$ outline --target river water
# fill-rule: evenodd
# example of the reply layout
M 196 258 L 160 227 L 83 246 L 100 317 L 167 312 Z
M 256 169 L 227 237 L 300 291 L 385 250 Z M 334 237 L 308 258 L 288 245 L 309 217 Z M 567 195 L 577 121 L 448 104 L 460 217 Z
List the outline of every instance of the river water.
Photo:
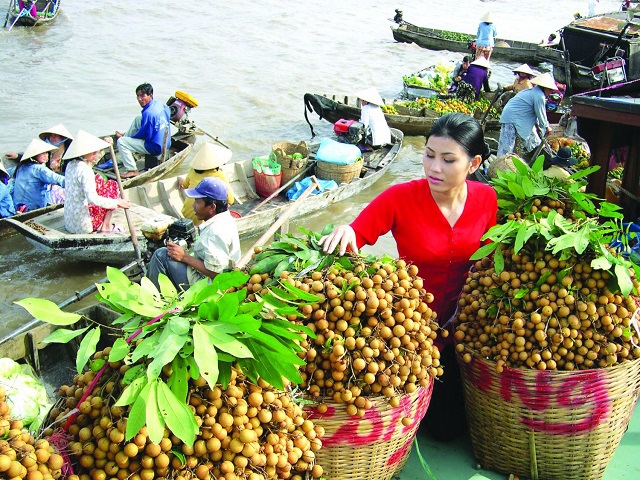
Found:
M 35 28 L 16 27 L 0 31 L 0 151 L 23 150 L 39 131 L 62 122 L 72 132 L 82 129 L 98 135 L 125 129 L 139 111 L 134 92 L 136 85 L 148 81 L 154 86 L 155 98 L 163 102 L 178 89 L 188 92 L 201 103 L 189 115 L 201 128 L 219 138 L 232 149 L 235 160 L 268 153 L 273 143 L 311 138 L 304 116 L 303 94 L 307 92 L 351 94 L 365 87 L 375 86 L 385 98 L 399 95 L 402 87 L 402 76 L 442 60 L 459 60 L 461 53 L 434 52 L 393 41 L 390 26 L 395 7 L 403 10 L 405 20 L 420 25 L 475 34 L 480 16 L 491 10 L 499 37 L 538 42 L 573 19 L 574 12 L 587 13 L 588 0 L 530 0 L 521 3 L 514 0 L 407 0 L 392 2 L 371 0 L 348 2 L 342 0 L 280 1 L 271 0 L 220 2 L 117 1 L 85 2 L 63 0 L 61 13 L 52 25 Z M 67 264 L 63 259 L 49 257 L 17 235 L 0 240 L 0 337 L 29 318 L 13 301 L 28 296 L 46 297 L 57 303 L 105 276 L 104 264 Z M 291 224 L 319 230 L 326 224 L 350 222 L 365 205 L 386 186 L 422 176 L 421 156 L 424 137 L 408 137 L 392 169 L 372 188 L 323 212 Z M 511 83 L 513 63 L 493 63 L 492 85 Z M 317 135 L 330 135 L 332 126 L 310 114 Z M 395 254 L 393 241 L 384 237 L 371 251 Z M 597 11 L 617 10 L 621 2 L 600 0 Z

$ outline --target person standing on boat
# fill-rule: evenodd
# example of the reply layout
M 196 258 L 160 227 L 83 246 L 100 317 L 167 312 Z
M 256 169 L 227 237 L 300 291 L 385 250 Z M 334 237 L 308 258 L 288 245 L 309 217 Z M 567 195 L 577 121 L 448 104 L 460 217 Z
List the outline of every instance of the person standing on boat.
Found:
M 191 168 L 184 180 L 179 179 L 179 187 L 184 189 L 198 185 L 204 178 L 211 177 L 219 178 L 227 185 L 228 191 L 228 205 L 234 204 L 234 199 L 233 194 L 228 186 L 229 183 L 220 168 L 232 158 L 232 152 L 227 148 L 207 142 L 205 142 L 191 161 Z M 193 198 L 185 198 L 181 212 L 184 217 L 192 220 L 195 226 L 199 225 L 203 221 L 196 217 L 193 207 L 194 202 Z
M 103 183 L 101 176 L 94 173 L 92 167 L 99 159 L 99 153 L 110 145 L 106 142 L 84 131 L 80 130 L 62 159 L 69 162 L 65 171 L 66 187 L 66 193 L 64 213 L 64 226 L 68 232 L 78 234 L 95 232 L 106 233 L 120 231 L 111 222 L 113 210 L 117 208 L 130 208 L 130 201 L 120 198 L 117 183 L 111 179 Z M 98 185 L 95 177 L 101 178 Z
M 460 113 L 452 113 L 443 116 L 436 121 L 428 134 L 423 161 L 425 178 L 392 186 L 373 200 L 351 224 L 337 226 L 332 233 L 320 239 L 324 252 L 331 253 L 337 248 L 341 256 L 348 248 L 355 253 L 364 245 L 374 245 L 380 237 L 390 231 L 397 244 L 399 257 L 417 266 L 427 292 L 433 293 L 435 299 L 429 306 L 436 312 L 440 327 L 452 332 L 451 320 L 456 311 L 458 298 L 472 263 L 469 258 L 482 244 L 481 238 L 497 221 L 497 199 L 495 191 L 488 185 L 467 179 L 490 154 L 480 125 L 473 117 Z M 459 369 L 456 364 L 452 334 L 443 339 L 439 336 L 442 363 L 446 369 L 442 382 L 435 382 L 431 403 L 423 424 L 433 436 L 442 440 L 450 440 L 460 435 L 466 427 L 463 395 Z
M 508 101 L 500 118 L 501 128 L 497 152 L 497 156 L 513 153 L 525 158 L 541 141 L 535 129 L 536 125 L 548 135 L 552 131 L 547 119 L 546 108 L 546 97 L 558 88 L 549 72 L 532 78 L 533 88 L 521 91 Z
M 485 92 L 489 93 L 491 92 L 489 82 L 489 73 L 490 63 L 485 57 L 479 57 L 471 63 L 466 71 L 461 75 L 461 79 L 459 83 L 458 91 L 462 90 L 459 84 L 466 83 L 472 86 L 475 93 L 475 99 L 477 100 L 480 96 L 483 86 Z
M 9 174 L 0 161 L 0 218 L 4 218 L 12 216 L 16 213 L 12 197 L 8 186 L 10 178 Z
M 133 152 L 158 156 L 163 152 L 163 140 L 167 131 L 170 127 L 170 111 L 169 107 L 153 99 L 153 87 L 147 82 L 136 87 L 136 94 L 137 100 L 142 109 L 141 115 L 135 118 L 128 131 L 124 134 L 116 130 L 117 145 L 122 157 L 123 166 L 126 171 L 122 174 L 122 178 L 132 178 L 139 174 Z M 164 146 L 168 150 L 171 141 L 170 134 L 167 134 L 167 142 Z
M 194 188 L 185 190 L 184 195 L 194 199 L 193 207 L 196 217 L 203 222 L 198 228 L 198 237 L 195 242 L 191 254 L 177 244 L 169 241 L 166 246 L 155 251 L 148 265 L 147 277 L 159 288 L 158 277 L 161 273 L 167 276 L 176 288 L 186 290 L 191 285 L 204 278 L 214 278 L 217 274 L 233 268 L 240 259 L 241 255 L 239 235 L 235 221 L 228 210 L 228 187 L 220 178 L 206 177 Z
M 476 45 L 476 58 L 484 57 L 488 61 L 490 58 L 495 43 L 495 39 L 497 36 L 497 31 L 493 23 L 491 13 L 487 12 L 481 19 L 477 32 Z
M 378 92 L 373 86 L 357 93 L 357 96 L 362 102 L 360 122 L 364 125 L 367 142 L 374 147 L 380 147 L 391 143 L 391 133 L 383 113 L 380 106 L 384 104 L 383 100 Z
M 15 206 L 25 205 L 27 210 L 33 210 L 47 206 L 46 194 L 48 185 L 53 184 L 65 187 L 65 178 L 61 175 L 50 170 L 46 165 L 49 160 L 49 152 L 53 151 L 57 148 L 39 139 L 33 139 L 25 151 L 19 163 L 14 172 L 15 184 L 14 182 L 13 201 Z
M 513 84 L 502 87 L 506 91 L 511 91 L 515 94 L 523 90 L 533 88 L 530 80 L 536 76 L 536 73 L 526 64 L 524 64 L 513 70 L 515 77 Z

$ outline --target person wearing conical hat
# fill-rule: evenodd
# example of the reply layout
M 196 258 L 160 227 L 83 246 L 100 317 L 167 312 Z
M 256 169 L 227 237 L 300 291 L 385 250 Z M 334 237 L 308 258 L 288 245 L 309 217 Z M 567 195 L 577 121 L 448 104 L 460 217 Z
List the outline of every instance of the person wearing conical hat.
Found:
M 546 98 L 558 88 L 553 78 L 548 72 L 534 77 L 531 81 L 533 88 L 521 91 L 508 101 L 500 117 L 501 128 L 497 153 L 497 157 L 512 152 L 524 158 L 542 142 L 535 129 L 536 125 L 548 135 L 552 131 L 547 119 L 546 108 Z
M 481 19 L 477 30 L 476 47 L 476 58 L 483 57 L 489 60 L 494 46 L 497 35 L 497 31 L 493 23 L 491 12 L 487 12 Z
M 16 168 L 14 173 L 15 183 L 13 194 L 13 201 L 15 206 L 25 205 L 27 210 L 33 210 L 47 206 L 47 201 L 46 194 L 48 185 L 53 184 L 65 187 L 65 180 L 63 176 L 50 170 L 46 165 L 49 159 L 49 153 L 57 148 L 39 139 L 33 139 L 23 154 L 19 164 Z
M 523 90 L 532 88 L 533 86 L 530 81 L 530 80 L 536 76 L 536 73 L 526 64 L 524 64 L 513 70 L 515 77 L 513 85 L 508 85 L 504 87 L 504 91 L 511 91 L 517 93 Z
M 63 160 L 68 161 L 65 171 L 66 191 L 64 214 L 64 224 L 67 231 L 75 234 L 96 232 L 105 233 L 116 232 L 120 229 L 111 223 L 114 208 L 129 208 L 130 204 L 128 200 L 120 198 L 117 183 L 112 180 L 104 181 L 101 175 L 96 175 L 91 168 L 99 159 L 99 153 L 105 148 L 110 147 L 108 143 L 99 138 L 84 131 L 80 130 L 63 156 Z
M 468 69 L 461 76 L 457 91 L 458 95 L 462 94 L 465 88 L 461 86 L 463 82 L 472 86 L 475 93 L 475 99 L 478 99 L 483 88 L 485 92 L 490 93 L 491 91 L 489 83 L 489 75 L 490 63 L 485 57 L 479 57 L 470 64 Z
M 362 103 L 360 121 L 364 126 L 366 134 L 366 141 L 375 148 L 391 143 L 391 133 L 381 108 L 384 102 L 375 87 L 371 87 L 360 91 L 356 94 Z
M 196 187 L 204 178 L 211 177 L 215 177 L 220 179 L 228 186 L 229 183 L 220 167 L 229 161 L 232 156 L 232 152 L 227 148 L 207 142 L 206 141 L 194 156 L 191 162 L 191 167 L 185 179 L 180 182 L 180 188 L 186 189 Z M 192 220 L 194 225 L 198 225 L 203 221 L 196 217 L 193 207 L 194 199 L 186 196 L 181 213 L 184 217 Z M 234 204 L 234 197 L 230 188 L 228 188 L 228 205 Z
M 49 167 L 53 172 L 61 172 L 61 159 L 73 139 L 73 137 L 69 131 L 65 128 L 63 124 L 59 124 L 44 130 L 39 135 L 40 139 L 58 148 L 50 153 Z
M 15 208 L 8 184 L 11 177 L 0 160 L 0 218 L 4 218 L 9 217 L 15 214 Z

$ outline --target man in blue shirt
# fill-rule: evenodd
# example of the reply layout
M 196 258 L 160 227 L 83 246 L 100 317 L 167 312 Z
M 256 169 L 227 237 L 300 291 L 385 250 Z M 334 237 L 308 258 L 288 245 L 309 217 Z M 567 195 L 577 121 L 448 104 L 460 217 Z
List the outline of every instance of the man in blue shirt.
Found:
M 546 97 L 558 88 L 549 72 L 532 79 L 533 88 L 523 90 L 510 99 L 504 108 L 500 119 L 501 127 L 497 156 L 514 153 L 522 157 L 533 150 L 541 141 L 534 128 L 536 124 L 548 135 L 552 130 L 546 117 Z
M 149 83 L 139 85 L 136 89 L 137 100 L 142 108 L 141 116 L 136 117 L 125 135 L 116 131 L 117 145 L 122 157 L 122 161 L 126 171 L 120 176 L 123 178 L 131 178 L 139 174 L 132 152 L 157 156 L 162 153 L 165 133 L 170 127 L 170 112 L 169 107 L 153 99 L 153 88 Z M 167 140 L 166 149 L 170 147 L 170 134 L 167 134 Z

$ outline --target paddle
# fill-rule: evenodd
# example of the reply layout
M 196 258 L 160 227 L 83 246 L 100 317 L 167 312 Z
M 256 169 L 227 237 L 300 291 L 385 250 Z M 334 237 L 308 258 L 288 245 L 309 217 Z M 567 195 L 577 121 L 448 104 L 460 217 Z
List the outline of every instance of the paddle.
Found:
M 252 247 L 248 249 L 245 255 L 240 260 L 236 266 L 236 268 L 241 269 L 248 263 L 252 256 L 255 247 L 263 245 L 265 241 L 273 235 L 277 230 L 294 212 L 302 201 L 311 194 L 312 190 L 320 187 L 315 176 L 311 176 L 312 183 L 301 195 L 298 199 L 291 204 L 265 233 L 256 241 Z
M 275 191 L 268 197 L 248 212 L 247 215 L 255 211 L 259 208 L 278 195 L 284 190 L 295 182 L 301 176 L 307 172 L 314 167 L 314 164 L 310 164 L 303 170 L 295 175 L 288 181 L 277 190 Z
M 485 112 L 480 123 L 481 127 L 484 129 L 486 122 L 486 120 L 488 116 L 491 109 L 500 96 L 505 92 L 503 88 L 499 85 L 497 86 L 499 86 L 498 90 L 494 93 L 494 96 L 489 106 Z
M 137 262 L 145 274 L 147 272 L 143 262 L 138 242 L 137 235 L 129 214 L 128 209 L 124 209 L 124 212 L 136 256 Z M 120 197 L 124 200 L 124 192 L 118 167 L 113 145 L 110 142 L 109 147 L 111 156 L 113 163 L 113 167 L 120 193 Z
M 21 12 L 18 14 L 9 28 L 8 31 L 12 31 L 11 30 L 18 20 L 27 13 L 27 12 L 26 8 L 23 8 Z M 8 20 L 8 15 L 7 13 L 7 18 L 5 22 L 5 27 Z
M 230 149 L 230 148 L 216 137 L 215 137 L 209 133 L 203 130 L 201 127 L 197 126 L 198 130 L 212 139 L 224 147 Z

